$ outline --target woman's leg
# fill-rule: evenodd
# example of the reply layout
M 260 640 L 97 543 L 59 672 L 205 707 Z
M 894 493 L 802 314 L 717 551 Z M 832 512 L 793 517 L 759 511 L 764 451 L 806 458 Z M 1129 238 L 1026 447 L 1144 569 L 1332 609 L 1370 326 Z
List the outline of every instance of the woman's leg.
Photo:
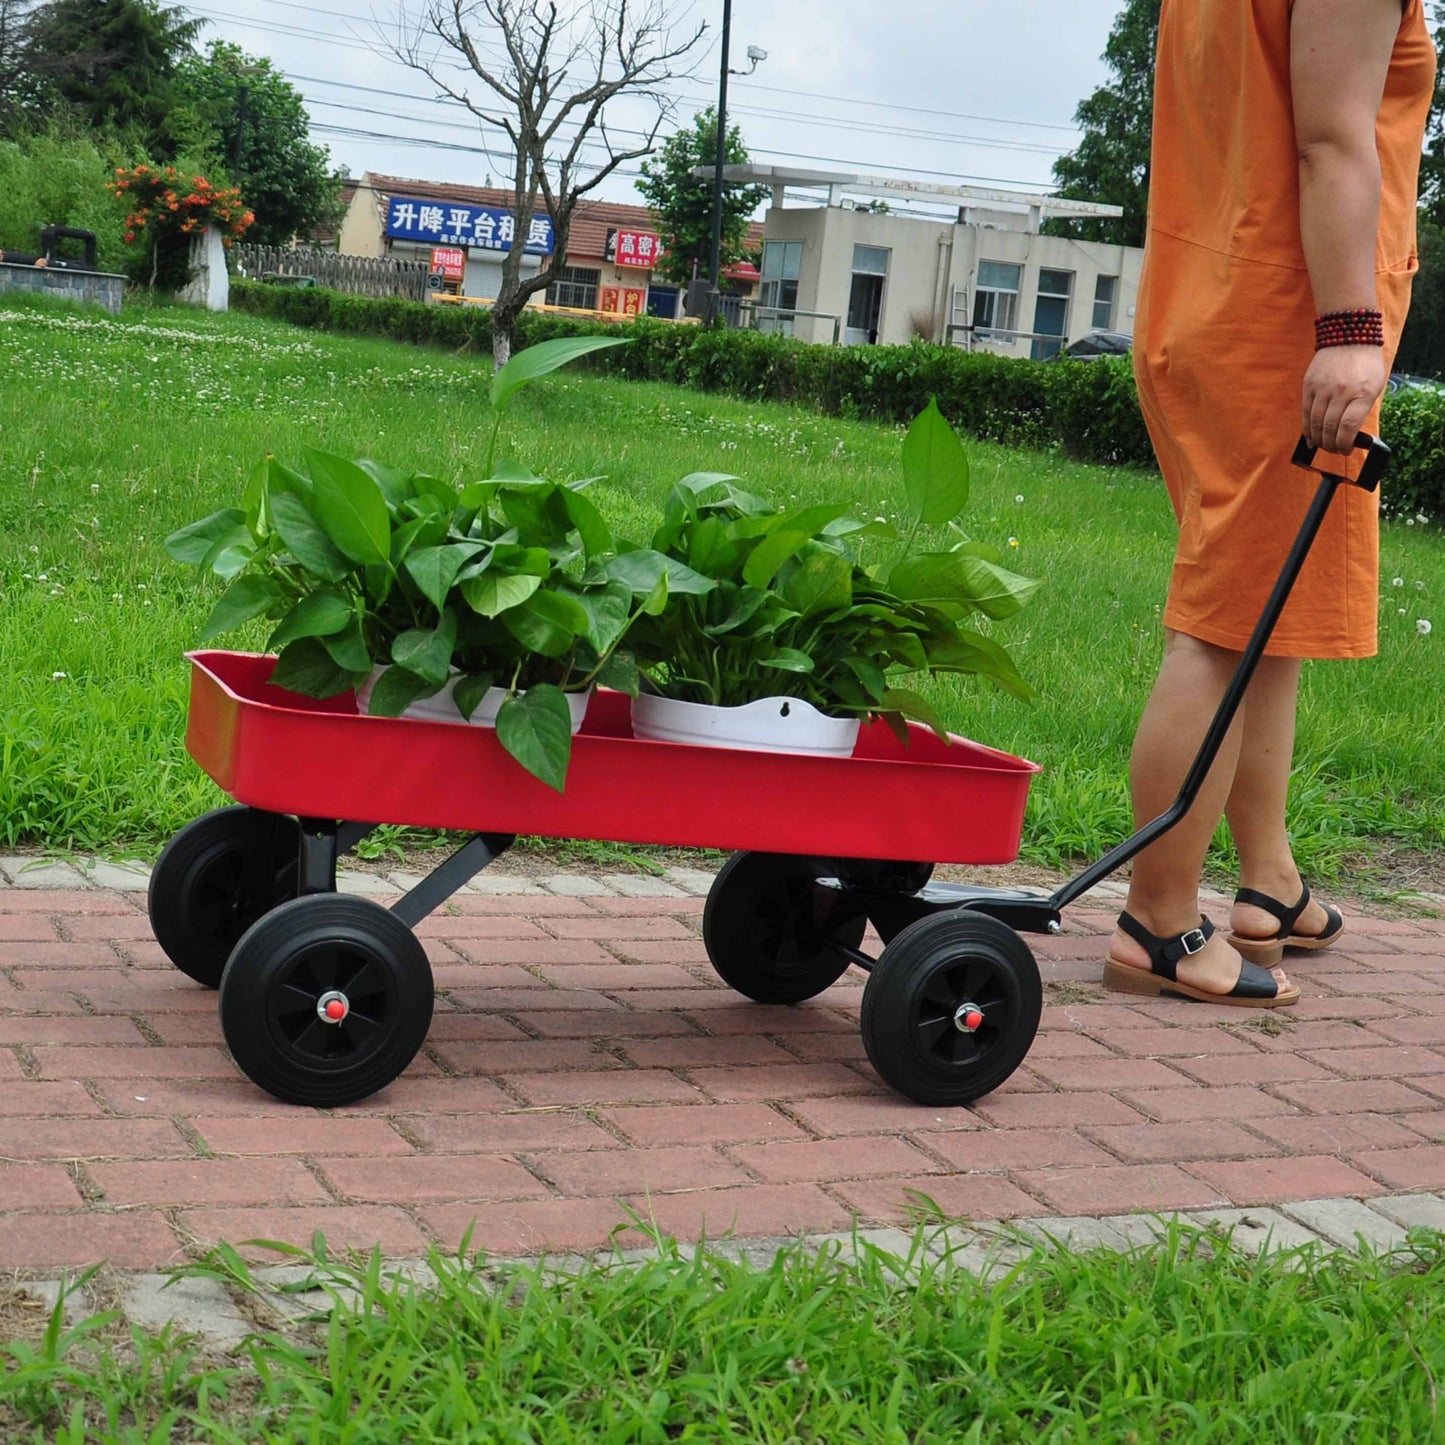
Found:
M 1250 686 L 1234 779 L 1224 810 L 1240 857 L 1240 885 L 1266 894 L 1291 907 L 1303 890 L 1286 831 L 1286 803 L 1294 746 L 1300 660 L 1291 658 L 1263 657 Z M 1245 904 L 1234 905 L 1232 927 L 1246 937 L 1272 938 L 1280 921 L 1264 910 Z M 1301 934 L 1320 933 L 1329 920 L 1322 906 L 1313 899 L 1294 927 Z
M 1165 811 L 1173 802 L 1238 661 L 1238 654 L 1186 635 L 1169 632 L 1163 666 L 1140 723 L 1131 761 L 1131 786 L 1136 827 Z M 1237 717 L 1189 814 L 1134 860 L 1126 909 L 1155 935 L 1170 936 L 1199 926 L 1199 887 L 1206 853 L 1233 786 L 1245 723 Z M 1202 951 L 1178 961 L 1178 979 L 1202 990 L 1227 995 L 1238 981 L 1242 960 L 1217 932 Z M 1117 930 L 1110 944 L 1110 955 L 1120 963 L 1148 969 L 1148 956 L 1138 943 Z

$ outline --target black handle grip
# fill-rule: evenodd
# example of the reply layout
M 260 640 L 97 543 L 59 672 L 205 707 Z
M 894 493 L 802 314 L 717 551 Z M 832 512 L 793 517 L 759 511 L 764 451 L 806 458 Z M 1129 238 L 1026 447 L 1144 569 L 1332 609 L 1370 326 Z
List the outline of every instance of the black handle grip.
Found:
M 1375 491 L 1391 460 L 1391 449 L 1379 438 L 1368 433 L 1360 432 L 1355 439 L 1355 449 L 1366 451 L 1366 459 L 1357 478 L 1341 478 L 1366 491 Z M 1310 446 L 1306 438 L 1302 437 L 1292 457 L 1293 465 L 1313 470 L 1318 449 Z

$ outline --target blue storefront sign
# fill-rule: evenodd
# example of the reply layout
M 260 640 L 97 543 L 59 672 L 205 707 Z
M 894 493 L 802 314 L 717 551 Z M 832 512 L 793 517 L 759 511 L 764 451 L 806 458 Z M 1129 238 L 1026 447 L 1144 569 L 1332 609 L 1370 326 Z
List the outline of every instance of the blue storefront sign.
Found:
M 385 233 L 388 237 L 427 243 L 506 252 L 511 249 L 515 236 L 515 218 L 507 209 L 448 202 L 429 201 L 394 195 L 389 200 Z M 533 215 L 523 247 L 528 255 L 551 255 L 554 248 L 553 228 L 548 215 Z

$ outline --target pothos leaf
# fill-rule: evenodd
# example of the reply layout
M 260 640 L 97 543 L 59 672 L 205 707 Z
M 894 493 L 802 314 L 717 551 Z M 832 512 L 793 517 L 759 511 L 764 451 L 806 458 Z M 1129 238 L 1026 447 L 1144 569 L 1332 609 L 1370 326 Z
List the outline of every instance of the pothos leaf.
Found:
M 563 791 L 571 747 L 571 719 L 566 697 L 559 688 L 549 684 L 541 684 L 503 702 L 498 713 L 496 733 L 501 746 L 529 772 L 559 792 Z

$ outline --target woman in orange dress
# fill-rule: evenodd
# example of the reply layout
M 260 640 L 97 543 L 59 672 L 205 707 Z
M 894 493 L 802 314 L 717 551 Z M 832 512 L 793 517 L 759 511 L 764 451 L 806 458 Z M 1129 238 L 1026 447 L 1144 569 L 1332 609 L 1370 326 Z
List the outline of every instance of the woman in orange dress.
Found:
M 1435 56 L 1421 0 L 1163 0 L 1157 61 L 1148 239 L 1134 342 L 1139 396 L 1181 530 L 1166 609 L 1167 652 L 1135 741 L 1130 782 L 1140 824 L 1170 805 L 1299 527 L 1314 487 L 1289 459 L 1300 432 L 1329 452 L 1348 453 L 1359 430 L 1373 430 L 1417 270 L 1415 226 L 1419 161 L 1435 76 Z M 1168 992 L 1225 1004 L 1273 1008 L 1300 997 L 1277 965 L 1285 948 L 1327 947 L 1342 931 L 1340 914 L 1310 898 L 1293 858 L 1284 821 L 1301 659 L 1366 657 L 1376 652 L 1378 516 L 1377 496 L 1346 487 L 1338 495 L 1211 774 L 1188 816 L 1138 857 L 1105 969 L 1106 986 L 1134 993 Z M 1227 818 L 1240 858 L 1240 883 L 1227 938 L 1202 917 L 1198 896 L 1204 858 L 1221 814 Z

